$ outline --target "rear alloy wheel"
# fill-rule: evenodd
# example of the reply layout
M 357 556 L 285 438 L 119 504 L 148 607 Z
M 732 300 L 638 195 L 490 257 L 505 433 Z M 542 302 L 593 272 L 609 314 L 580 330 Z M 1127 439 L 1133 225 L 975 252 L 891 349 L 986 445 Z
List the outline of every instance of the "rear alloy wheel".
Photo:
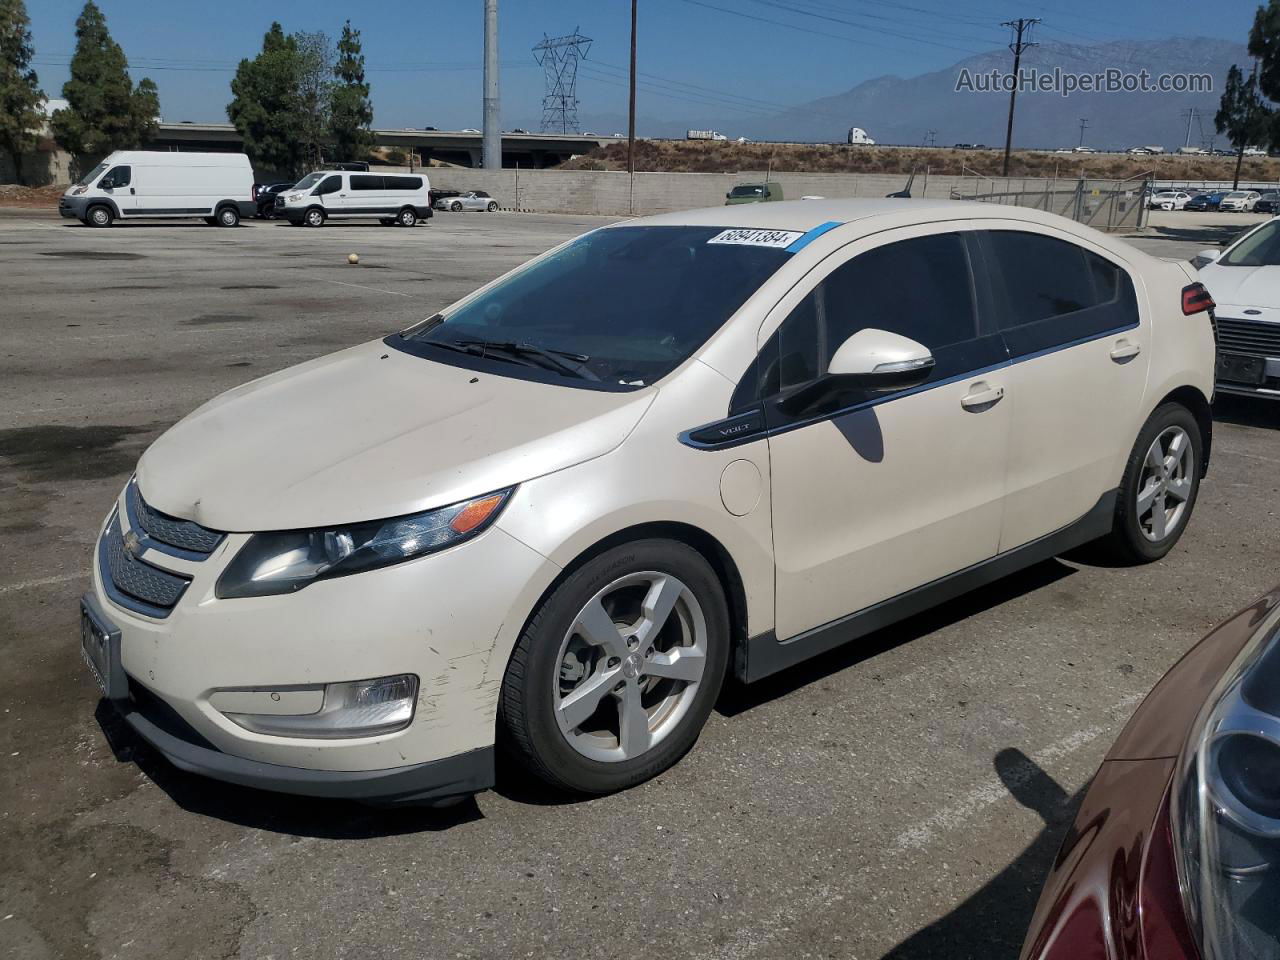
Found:
M 311 208 L 306 213 L 304 217 L 304 222 L 308 227 L 317 228 L 323 226 L 325 221 L 325 215 L 323 211 L 318 208 Z
M 96 228 L 103 228 L 108 227 L 112 224 L 113 216 L 111 211 L 107 206 L 99 205 L 91 208 L 86 216 L 86 220 L 89 225 Z
M 1109 540 L 1114 552 L 1124 559 L 1138 564 L 1161 559 L 1173 548 L 1185 529 L 1195 505 L 1200 481 L 1202 440 L 1198 423 L 1186 406 L 1170 402 L 1158 408 L 1144 426 L 1127 463 L 1119 494 L 1115 524 Z
M 239 214 L 237 209 L 228 205 L 219 210 L 216 215 L 216 222 L 221 227 L 229 228 L 238 226 L 240 222 Z
M 399 213 L 396 219 L 399 224 L 404 227 L 412 227 L 416 225 L 417 221 L 417 216 L 416 211 L 409 207 L 405 207 Z
M 550 785 L 580 793 L 600 794 L 626 788 L 663 772 L 694 744 L 721 687 L 728 657 L 728 619 L 724 593 L 714 572 L 700 554 L 680 542 L 649 540 L 613 548 L 569 576 L 534 615 L 514 650 L 501 695 L 503 727 L 518 760 Z

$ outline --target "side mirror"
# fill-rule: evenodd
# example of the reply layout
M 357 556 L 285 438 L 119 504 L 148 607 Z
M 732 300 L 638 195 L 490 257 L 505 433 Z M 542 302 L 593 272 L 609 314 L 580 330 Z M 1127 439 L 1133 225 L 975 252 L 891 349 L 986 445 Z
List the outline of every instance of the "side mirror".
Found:
M 936 364 L 928 348 L 909 338 L 882 329 L 866 328 L 850 336 L 836 351 L 829 363 L 827 373 L 782 400 L 782 407 L 792 414 L 807 409 L 835 392 L 851 389 L 882 392 L 905 389 L 924 383 Z
M 109 190 L 113 189 L 115 185 L 113 179 L 108 177 L 100 180 L 98 185 L 100 189 Z
M 725 196 L 727 200 L 732 198 L 732 192 L 726 192 Z

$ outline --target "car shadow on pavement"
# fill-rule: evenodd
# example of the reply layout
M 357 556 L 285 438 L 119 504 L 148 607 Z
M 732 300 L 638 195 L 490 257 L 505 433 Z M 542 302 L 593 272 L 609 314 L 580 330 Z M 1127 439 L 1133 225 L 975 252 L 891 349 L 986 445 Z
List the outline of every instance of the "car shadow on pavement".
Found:
M 983 887 L 942 917 L 910 936 L 881 959 L 891 960 L 1016 960 L 1041 890 L 1063 838 L 1088 785 L 1072 797 L 1043 770 L 1017 748 L 1002 750 L 994 759 L 994 767 L 1002 782 L 1018 802 L 1039 815 L 1045 826 L 1030 845 Z
M 909 618 L 750 685 L 728 678 L 716 706 L 716 712 L 723 716 L 731 717 L 783 696 L 828 676 L 1016 598 L 1043 588 L 1074 574 L 1076 569 L 1056 558 L 1032 566 L 942 605 Z
M 1280 402 L 1270 398 L 1257 398 L 1219 393 L 1215 398 L 1213 406 L 1214 421 L 1273 430 L 1280 429 Z
M 354 840 L 442 830 L 484 818 L 474 798 L 446 808 L 414 807 L 374 807 L 341 800 L 285 795 L 229 784 L 178 770 L 134 734 L 107 701 L 100 701 L 94 714 L 118 763 L 135 763 L 144 775 L 182 809 L 200 816 L 211 817 L 241 826 L 293 836 Z
M 1150 226 L 1145 232 L 1131 235 L 1135 238 L 1201 243 L 1206 247 L 1224 246 L 1246 231 L 1253 228 L 1256 224 L 1236 224 L 1214 225 L 1172 225 Z

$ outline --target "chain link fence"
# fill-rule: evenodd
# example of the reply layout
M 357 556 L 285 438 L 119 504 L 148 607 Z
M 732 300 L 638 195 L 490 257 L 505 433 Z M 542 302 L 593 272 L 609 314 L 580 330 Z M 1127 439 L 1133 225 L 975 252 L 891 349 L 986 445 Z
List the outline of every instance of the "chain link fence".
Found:
M 1147 224 L 1147 194 L 1152 182 L 1150 175 L 1122 180 L 1086 178 L 994 178 L 975 175 L 966 177 L 952 185 L 950 198 L 1022 206 L 1047 211 L 1108 232 L 1129 232 L 1143 230 Z

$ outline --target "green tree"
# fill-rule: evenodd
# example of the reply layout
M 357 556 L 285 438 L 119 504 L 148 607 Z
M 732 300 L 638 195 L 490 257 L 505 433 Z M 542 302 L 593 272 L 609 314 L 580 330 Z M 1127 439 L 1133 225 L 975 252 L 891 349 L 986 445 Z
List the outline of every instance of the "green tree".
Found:
M 40 108 L 46 99 L 38 84 L 37 72 L 30 67 L 33 54 L 33 48 L 28 16 L 23 0 L 0 0 L 0 147 L 11 157 L 18 182 L 23 183 L 23 155 L 35 148 L 44 118 Z
M 1257 91 L 1257 79 L 1254 75 L 1246 79 L 1238 65 L 1231 65 L 1219 106 L 1214 119 L 1215 127 L 1218 133 L 1227 135 L 1237 154 L 1233 189 L 1238 188 L 1245 147 L 1265 139 L 1271 124 L 1271 112 L 1263 103 Z
M 373 117 L 369 86 L 365 77 L 365 64 L 359 31 L 352 28 L 349 19 L 345 24 L 337 46 L 337 59 L 333 70 L 337 81 L 332 92 L 330 127 L 334 159 L 346 161 L 363 159 L 374 142 L 370 128 Z
M 286 35 L 278 22 L 274 22 L 264 37 L 262 51 L 252 60 L 242 59 L 230 84 L 233 98 L 227 107 L 227 115 L 242 137 L 246 151 L 256 166 L 282 174 L 299 176 L 305 164 L 305 146 L 302 141 L 302 107 L 300 91 L 301 62 L 296 38 Z
M 1258 6 L 1248 42 L 1248 53 L 1257 60 L 1257 90 L 1270 101 L 1280 101 L 1280 0 L 1271 0 L 1264 6 Z M 1280 147 L 1280 113 L 1270 111 L 1266 123 L 1266 138 L 1271 148 Z
M 114 150 L 140 147 L 154 135 L 158 120 L 159 102 L 156 85 L 145 77 L 135 88 L 129 75 L 127 60 L 120 46 L 111 38 L 102 11 L 89 0 L 76 22 L 76 48 L 70 64 L 71 77 L 61 90 L 69 104 L 68 108 L 56 111 L 52 119 L 54 133 L 61 145 L 77 156 L 106 154 Z
M 298 95 L 301 144 L 305 166 L 313 169 L 323 165 L 330 138 L 330 112 L 334 82 L 334 59 L 332 43 L 324 32 L 297 32 L 293 36 L 298 52 Z

